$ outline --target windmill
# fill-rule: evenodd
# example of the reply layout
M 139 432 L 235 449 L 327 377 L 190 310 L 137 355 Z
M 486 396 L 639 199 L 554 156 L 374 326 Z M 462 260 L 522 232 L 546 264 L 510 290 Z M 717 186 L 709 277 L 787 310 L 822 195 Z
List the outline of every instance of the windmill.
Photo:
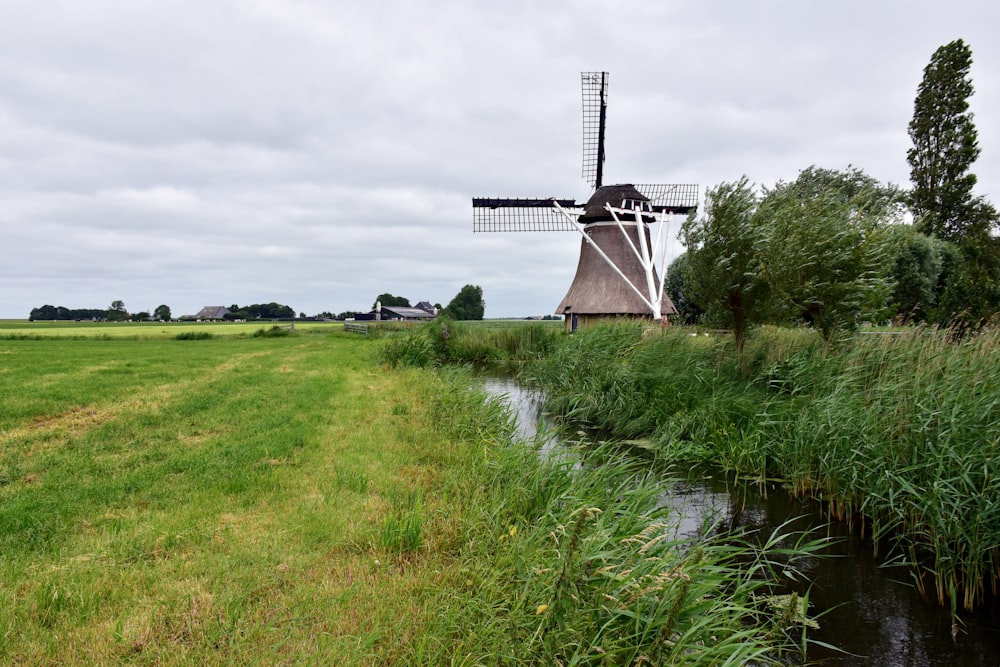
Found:
M 572 199 L 546 198 L 473 198 L 474 232 L 555 231 L 576 231 L 582 236 L 579 262 L 574 280 L 555 313 L 565 315 L 567 331 L 609 317 L 643 317 L 657 320 L 676 311 L 664 289 L 664 267 L 667 239 L 664 231 L 670 216 L 685 215 L 697 207 L 698 185 L 635 185 L 631 184 L 603 185 L 603 173 L 608 83 L 608 72 L 585 72 L 581 74 L 583 106 L 583 176 L 593 191 L 587 202 L 579 203 Z M 661 222 L 653 243 L 649 224 Z M 658 258 L 661 268 L 658 274 L 655 263 Z

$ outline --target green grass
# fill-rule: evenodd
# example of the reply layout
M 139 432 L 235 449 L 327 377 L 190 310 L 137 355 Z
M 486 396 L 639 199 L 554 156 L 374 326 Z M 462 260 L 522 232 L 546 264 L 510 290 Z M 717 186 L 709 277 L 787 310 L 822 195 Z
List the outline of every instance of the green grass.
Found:
M 24 320 L 0 320 L 0 340 L 50 338 L 103 338 L 122 339 L 171 338 L 209 333 L 213 336 L 249 336 L 262 329 L 267 330 L 274 325 L 270 322 L 100 322 L 53 321 L 31 322 Z M 295 322 L 296 332 L 323 333 L 342 329 L 342 322 Z M 291 322 L 280 322 L 279 326 L 288 327 Z
M 364 647 L 368 633 L 389 613 L 419 629 L 424 611 L 400 592 L 430 586 L 440 577 L 441 565 L 410 569 L 399 558 L 423 547 L 433 552 L 443 535 L 432 519 L 443 501 L 433 485 L 463 454 L 445 446 L 425 416 L 428 377 L 380 373 L 370 364 L 371 343 L 341 336 L 191 340 L 20 340 L 0 342 L 0 440 L 3 449 L 0 464 L 0 661 L 8 663 L 247 663 L 268 655 L 267 662 L 354 655 L 352 664 L 367 664 L 366 655 L 386 650 L 383 645 Z M 404 510 L 406 519 L 424 523 L 419 540 L 385 545 L 380 537 L 384 521 Z M 412 420 L 395 409 L 404 404 Z
M 779 539 L 767 549 L 711 540 L 681 545 L 657 537 L 667 517 L 656 501 L 657 493 L 626 461 L 579 468 L 569 459 L 544 462 L 532 448 L 511 442 L 515 429 L 506 407 L 472 388 L 468 374 L 380 368 L 371 359 L 380 342 L 336 331 L 332 334 L 276 337 L 222 336 L 193 341 L 157 337 L 0 339 L 0 662 L 7 664 L 474 664 L 602 664 L 608 654 L 620 661 L 646 654 L 697 665 L 757 656 L 761 664 L 802 645 L 798 625 L 770 611 L 765 596 L 808 544 L 789 551 Z
M 556 343 L 562 336 L 562 329 L 551 322 L 523 321 L 504 325 L 506 321 L 462 322 L 440 320 L 413 327 L 403 334 L 396 336 L 380 349 L 379 359 L 390 366 L 437 367 L 448 364 L 466 364 L 480 367 L 509 365 L 515 366 L 543 357 L 555 349 Z
M 738 536 L 715 534 L 710 530 L 696 540 L 672 536 L 676 518 L 659 500 L 663 484 L 634 463 L 609 451 L 581 449 L 578 456 L 541 460 L 536 450 L 505 447 L 488 463 L 486 479 L 490 482 L 480 493 L 480 512 L 489 520 L 470 529 L 481 548 L 465 554 L 461 575 L 447 593 L 444 613 L 420 651 L 428 664 L 583 665 L 630 664 L 781 664 L 788 654 L 807 653 L 808 641 L 802 619 L 775 612 L 766 602 L 797 570 L 800 560 L 820 549 L 826 540 L 778 532 L 763 538 L 761 547 Z M 799 580 L 799 590 L 804 592 L 804 608 L 808 608 L 807 584 Z

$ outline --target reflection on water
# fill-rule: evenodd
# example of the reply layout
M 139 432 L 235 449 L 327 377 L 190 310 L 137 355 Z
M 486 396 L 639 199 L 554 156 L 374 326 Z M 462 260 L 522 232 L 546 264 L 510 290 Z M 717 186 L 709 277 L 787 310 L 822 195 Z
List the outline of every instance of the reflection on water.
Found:
M 760 488 L 755 484 L 736 484 L 732 478 L 702 470 L 664 472 L 663 502 L 678 511 L 677 535 L 697 535 L 707 521 L 767 534 L 788 521 L 795 530 L 816 530 L 840 539 L 826 551 L 828 558 L 812 559 L 801 568 L 810 581 L 810 606 L 812 614 L 821 614 L 819 631 L 810 631 L 810 639 L 839 647 L 845 654 L 816 646 L 810 650 L 809 660 L 824 665 L 868 665 L 882 667 L 1000 666 L 1000 605 L 995 601 L 975 613 L 963 616 L 964 627 L 953 641 L 949 611 L 923 601 L 910 583 L 908 570 L 887 567 L 873 556 L 871 546 L 845 533 L 842 527 L 830 526 L 810 508 L 792 499 L 779 487 Z M 485 379 L 487 391 L 504 396 L 516 415 L 520 434 L 527 440 L 542 432 L 550 439 L 545 448 L 558 446 L 552 423 L 541 413 L 542 396 L 505 377 Z

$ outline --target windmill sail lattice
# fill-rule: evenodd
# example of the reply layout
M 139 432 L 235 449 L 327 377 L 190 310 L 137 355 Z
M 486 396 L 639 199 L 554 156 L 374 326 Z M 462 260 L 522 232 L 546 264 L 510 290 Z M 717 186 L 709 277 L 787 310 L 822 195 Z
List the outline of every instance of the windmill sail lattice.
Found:
M 605 317 L 652 317 L 656 319 L 676 311 L 664 291 L 665 272 L 656 268 L 657 259 L 662 268 L 666 258 L 665 248 L 669 235 L 664 232 L 672 215 L 684 215 L 697 208 L 698 186 L 693 184 L 603 185 L 604 146 L 606 133 L 608 72 L 584 72 L 581 76 L 583 95 L 583 177 L 594 191 L 584 204 L 568 198 L 515 198 L 473 197 L 473 227 L 476 232 L 543 231 L 578 231 L 582 237 L 580 259 L 574 281 L 556 312 L 567 317 L 567 329 Z M 649 223 L 660 222 L 655 242 L 651 238 Z
M 606 119 L 608 84 L 608 72 L 585 72 L 581 73 L 583 112 L 583 151 L 582 176 L 592 189 L 600 188 L 603 183 L 604 144 L 606 132 Z

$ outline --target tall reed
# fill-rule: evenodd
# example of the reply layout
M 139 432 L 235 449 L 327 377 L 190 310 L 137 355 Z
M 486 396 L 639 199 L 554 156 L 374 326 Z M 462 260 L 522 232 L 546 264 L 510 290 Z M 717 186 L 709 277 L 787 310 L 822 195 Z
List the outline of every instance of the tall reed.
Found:
M 547 392 L 552 410 L 621 438 L 653 437 L 664 456 L 711 461 L 746 473 L 785 478 L 794 492 L 820 500 L 833 514 L 873 533 L 873 545 L 891 537 L 896 558 L 911 565 L 917 584 L 939 603 L 970 609 L 1000 585 L 1000 356 L 1000 332 L 990 331 L 958 339 L 945 330 L 909 329 L 889 335 L 862 335 L 828 346 L 811 332 L 766 328 L 758 331 L 739 355 L 726 340 L 692 336 L 683 331 L 651 332 L 636 325 L 617 324 L 582 332 L 532 368 L 529 376 Z
M 476 323 L 440 320 L 411 328 L 403 335 L 394 336 L 384 343 L 378 353 L 379 361 L 391 366 L 429 367 L 450 364 L 466 364 L 480 366 L 531 361 L 551 353 L 561 335 L 561 331 L 550 324 L 521 324 L 514 326 L 486 326 Z
M 563 457 L 541 456 L 535 447 L 507 443 L 492 449 L 472 494 L 464 497 L 481 521 L 463 526 L 460 576 L 442 587 L 442 608 L 453 610 L 440 618 L 440 625 L 429 629 L 414 662 L 464 664 L 781 664 L 782 656 L 806 651 L 802 616 L 776 612 L 767 602 L 800 560 L 822 547 L 823 541 L 777 533 L 758 545 L 753 541 L 718 534 L 708 529 L 698 538 L 677 538 L 674 526 L 678 518 L 658 500 L 662 485 L 636 461 L 607 450 L 580 450 Z M 478 400 L 463 386 L 456 400 L 451 390 L 443 390 L 441 400 L 452 405 Z M 468 429 L 466 422 L 447 420 L 453 409 L 443 408 L 439 414 L 448 428 Z

